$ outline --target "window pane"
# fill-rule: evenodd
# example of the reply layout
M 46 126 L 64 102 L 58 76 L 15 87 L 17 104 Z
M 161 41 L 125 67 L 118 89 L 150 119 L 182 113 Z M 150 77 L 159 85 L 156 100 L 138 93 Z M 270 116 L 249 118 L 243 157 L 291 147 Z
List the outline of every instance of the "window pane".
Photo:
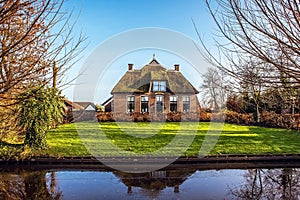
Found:
M 157 102 L 156 107 L 156 112 L 163 112 L 163 102 Z
M 135 97 L 133 96 L 128 96 L 127 99 L 127 101 L 134 101 L 135 99 Z
M 163 96 L 161 95 L 157 95 L 156 98 L 157 103 L 159 100 L 159 102 L 163 101 Z
M 165 81 L 161 81 L 160 84 L 160 91 L 166 91 L 166 82 Z
M 159 91 L 159 87 L 158 84 L 159 86 L 158 81 L 153 81 L 153 91 Z
M 170 96 L 170 102 L 175 101 L 177 101 L 177 96 Z
M 147 96 L 141 96 L 141 112 L 148 112 L 148 103 L 149 97 Z
M 188 96 L 184 96 L 182 97 L 183 99 L 183 112 L 189 112 L 190 110 L 190 97 Z
M 190 101 L 190 97 L 188 96 L 183 96 L 183 101 Z
M 156 98 L 156 112 L 163 112 L 164 108 L 163 96 L 161 95 L 157 95 Z
M 127 96 L 127 112 L 134 112 L 135 110 L 135 97 L 133 96 Z
M 153 91 L 166 91 L 166 81 L 153 81 Z
M 141 99 L 141 101 L 148 101 L 148 96 L 142 96 Z
M 177 112 L 177 96 L 170 96 L 170 112 Z

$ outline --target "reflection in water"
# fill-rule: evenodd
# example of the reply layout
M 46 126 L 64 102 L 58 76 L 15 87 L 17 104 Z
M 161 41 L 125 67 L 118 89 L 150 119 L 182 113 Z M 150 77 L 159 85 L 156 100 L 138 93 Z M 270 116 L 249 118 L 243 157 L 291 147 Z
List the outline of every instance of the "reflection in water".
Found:
M 121 172 L 114 172 L 115 175 L 120 178 L 120 179 L 127 187 L 127 193 L 132 194 L 133 192 L 132 187 L 141 188 L 142 193 L 154 199 L 155 199 L 159 196 L 160 192 L 167 188 L 173 188 L 174 193 L 179 193 L 179 186 L 197 170 L 189 169 L 183 169 L 181 170 L 156 171 L 147 173 L 132 174 Z
M 43 199 L 48 200 L 52 199 L 56 200 L 61 199 L 299 199 L 300 195 L 300 168 L 284 168 L 282 169 L 260 169 L 238 170 L 213 170 L 201 171 L 193 169 L 164 170 L 147 173 L 133 174 L 116 171 L 109 172 L 105 171 L 30 171 L 20 170 L 5 172 L 0 172 L 0 199 Z
M 299 199 L 300 195 L 300 170 L 291 168 L 286 168 L 282 169 L 271 169 L 273 170 L 257 169 L 249 170 L 245 175 L 246 180 L 244 185 L 237 188 L 231 190 L 232 194 L 241 199 L 282 199 L 284 200 Z
M 41 199 L 48 200 L 52 199 L 56 200 L 61 198 L 62 193 L 59 190 L 55 189 L 56 185 L 55 173 L 53 171 L 53 177 L 48 181 L 45 176 L 46 172 L 35 171 L 31 172 L 25 171 L 17 171 L 13 173 L 9 172 L 0 172 L 0 199 L 29 199 L 36 200 Z M 49 191 L 46 185 L 50 180 L 50 184 Z M 51 191 L 56 191 L 54 192 Z

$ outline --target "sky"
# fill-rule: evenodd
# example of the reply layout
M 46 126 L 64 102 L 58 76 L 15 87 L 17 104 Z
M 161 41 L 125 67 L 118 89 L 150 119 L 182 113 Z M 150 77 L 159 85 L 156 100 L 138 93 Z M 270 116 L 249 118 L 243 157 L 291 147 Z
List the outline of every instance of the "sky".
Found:
M 127 63 L 133 63 L 135 69 L 139 69 L 151 61 L 154 53 L 156 58 L 166 69 L 173 69 L 173 64 L 180 64 L 180 71 L 198 90 L 202 81 L 201 76 L 210 65 L 203 58 L 196 47 L 200 42 L 197 34 L 194 28 L 192 20 L 194 20 L 201 37 L 207 44 L 213 48 L 212 34 L 215 32 L 214 23 L 206 8 L 204 0 L 67 0 L 63 8 L 67 11 L 73 10 L 73 16 L 78 17 L 74 34 L 82 33 L 87 38 L 85 43 L 87 46 L 81 53 L 81 58 L 68 73 L 69 78 L 79 76 L 71 86 L 63 90 L 63 93 L 68 99 L 76 101 L 90 101 L 100 104 L 111 96 L 110 92 L 113 87 L 127 70 Z

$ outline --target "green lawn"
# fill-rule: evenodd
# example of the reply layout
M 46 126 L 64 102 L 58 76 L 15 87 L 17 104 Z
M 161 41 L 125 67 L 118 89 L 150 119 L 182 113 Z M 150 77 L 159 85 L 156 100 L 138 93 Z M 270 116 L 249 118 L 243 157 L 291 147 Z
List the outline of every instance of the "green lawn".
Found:
M 83 122 L 76 124 L 70 124 L 62 125 L 55 129 L 49 131 L 47 137 L 49 149 L 41 151 L 33 151 L 27 148 L 20 150 L 20 147 L 2 144 L 2 148 L 1 155 L 6 154 L 13 154 L 15 151 L 24 156 L 33 155 L 48 156 L 85 156 L 89 155 L 104 156 L 141 155 L 174 156 L 182 155 L 185 156 L 194 156 L 206 154 L 210 155 L 231 154 L 281 154 L 300 153 L 300 133 L 296 131 L 282 129 L 266 128 L 251 126 L 241 126 L 230 124 L 224 124 L 224 127 L 220 124 L 210 127 L 210 123 L 203 122 L 199 123 L 192 122 L 172 123 L 130 123 L 126 122 L 114 123 L 104 123 Z M 222 126 L 222 132 L 219 130 Z
M 77 125 L 73 124 L 63 125 L 54 130 L 49 131 L 47 140 L 49 145 L 49 149 L 43 153 L 55 156 L 79 156 L 91 154 L 101 156 L 136 155 L 153 155 L 172 156 L 183 155 L 194 156 L 199 155 L 200 148 L 208 144 L 209 155 L 224 154 L 267 154 L 290 153 L 300 153 L 300 132 L 282 129 L 266 128 L 251 126 L 241 126 L 230 124 L 224 124 L 222 131 L 217 127 L 208 128 L 210 124 L 205 122 L 197 123 L 192 122 L 174 123 L 99 123 L 90 123 L 84 122 Z M 201 153 L 206 153 L 206 151 L 201 150 Z M 213 147 L 211 152 L 209 146 Z M 202 144 L 205 138 L 206 143 Z

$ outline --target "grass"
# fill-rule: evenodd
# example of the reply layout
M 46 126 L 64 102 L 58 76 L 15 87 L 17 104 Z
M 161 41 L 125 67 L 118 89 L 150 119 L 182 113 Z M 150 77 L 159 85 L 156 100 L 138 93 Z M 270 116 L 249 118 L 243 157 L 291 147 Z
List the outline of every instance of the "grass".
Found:
M 216 127 L 209 128 L 209 123 L 195 123 L 191 122 L 179 123 L 99 123 L 101 124 L 84 122 L 75 127 L 75 124 L 64 125 L 48 133 L 48 139 L 49 148 L 45 153 L 49 155 L 58 156 L 72 156 L 90 155 L 89 150 L 93 155 L 106 156 L 133 155 L 150 155 L 176 156 L 180 153 L 182 155 L 193 156 L 198 155 L 204 140 L 206 136 L 208 143 L 216 143 L 208 155 L 231 154 L 270 154 L 293 153 L 300 153 L 300 132 L 283 129 L 265 128 L 253 126 L 241 126 L 230 124 L 224 124 L 222 131 Z
M 44 155 L 60 157 L 65 156 L 86 156 L 90 155 L 103 156 L 140 155 L 175 156 L 181 155 L 188 156 L 196 156 L 200 154 L 218 155 L 223 154 L 293 154 L 300 153 L 300 133 L 296 131 L 281 129 L 257 127 L 258 126 L 241 126 L 230 124 L 224 124 L 222 131 L 217 125 L 210 128 L 210 123 L 203 122 L 199 123 L 192 122 L 176 123 L 130 123 L 126 122 L 118 123 L 102 123 L 82 122 L 77 124 L 66 124 L 49 131 L 47 137 L 49 148 L 42 151 L 35 151 L 26 149 L 21 152 L 19 147 L 8 147 L 2 144 L 8 151 L 12 152 L 17 149 L 17 152 L 23 155 Z M 0 153 L 3 154 L 3 149 Z

